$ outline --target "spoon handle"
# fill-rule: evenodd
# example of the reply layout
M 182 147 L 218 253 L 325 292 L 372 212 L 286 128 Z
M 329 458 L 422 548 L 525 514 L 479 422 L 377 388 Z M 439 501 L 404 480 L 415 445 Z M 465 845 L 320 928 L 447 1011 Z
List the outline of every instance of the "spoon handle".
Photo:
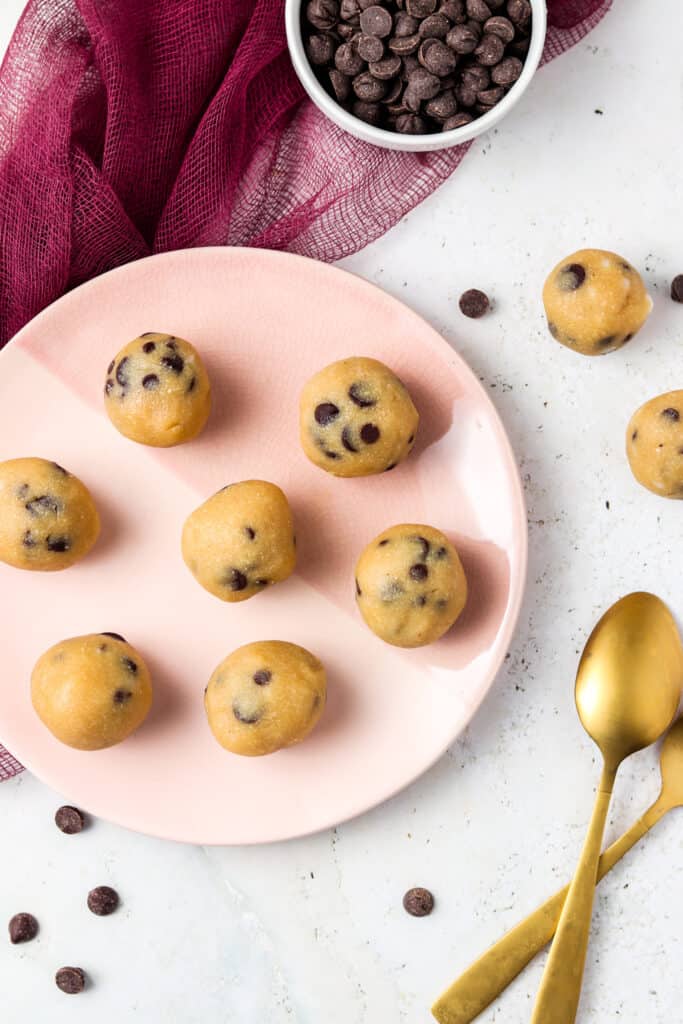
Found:
M 541 981 L 530 1024 L 573 1024 L 578 1006 L 591 923 L 592 910 L 602 839 L 617 768 L 604 766 L 588 831 L 574 877 L 570 885 Z
M 569 888 L 568 884 L 505 935 L 471 965 L 435 1002 L 431 1011 L 439 1024 L 470 1024 L 514 979 L 553 937 Z M 660 797 L 629 830 L 611 845 L 599 859 L 598 880 L 602 879 L 646 834 L 671 807 Z

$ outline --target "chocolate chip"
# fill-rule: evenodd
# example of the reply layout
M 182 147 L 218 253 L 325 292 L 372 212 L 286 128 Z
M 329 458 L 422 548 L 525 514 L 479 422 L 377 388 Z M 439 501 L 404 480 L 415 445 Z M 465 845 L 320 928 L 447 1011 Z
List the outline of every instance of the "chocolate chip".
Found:
M 483 90 L 477 94 L 479 105 L 488 107 L 489 109 L 501 100 L 505 93 L 505 91 L 502 87 L 498 86 L 484 90 Z
M 63 467 L 59 464 L 53 461 L 52 464 L 53 468 L 57 470 L 61 474 L 65 476 L 70 476 L 69 472 Z
M 339 408 L 332 403 L 320 403 L 314 410 L 314 417 L 317 423 L 322 426 L 327 426 L 335 420 L 339 414 Z
M 447 557 L 448 553 L 446 547 L 440 546 L 435 553 L 435 557 L 440 560 Z
M 409 445 L 413 443 L 415 439 L 415 435 L 413 434 L 412 433 L 409 437 L 407 442 Z
M 472 115 L 463 111 L 458 113 L 443 123 L 443 130 L 446 131 L 454 130 L 465 126 L 473 121 Z
M 674 422 L 680 421 L 680 414 L 678 410 L 672 407 L 670 407 L 663 410 L 660 415 Z
M 151 390 L 156 389 L 159 385 L 159 377 L 155 374 L 148 374 L 143 377 L 142 381 L 142 385 L 144 389 Z
M 113 693 L 113 703 L 116 705 L 122 705 L 132 698 L 133 694 L 130 690 L 118 689 Z
M 411 73 L 408 83 L 410 91 L 421 100 L 428 100 L 435 96 L 440 90 L 440 83 L 438 77 L 421 66 Z M 434 45 L 442 45 L 436 39 Z
M 352 107 L 352 112 L 356 117 L 365 122 L 376 126 L 380 125 L 382 118 L 382 113 L 378 103 L 356 99 Z
M 492 10 L 484 0 L 466 0 L 466 11 L 469 18 L 480 22 L 484 22 L 492 16 Z
M 149 332 L 144 332 L 144 333 L 139 336 L 141 337 L 151 337 L 156 332 L 147 331 Z
M 351 81 L 349 77 L 336 69 L 329 70 L 329 79 L 335 96 L 338 102 L 342 103 L 347 100 L 351 90 Z
M 418 49 L 422 41 L 418 33 L 410 36 L 389 39 L 388 48 L 394 53 L 401 56 L 406 56 L 415 53 Z
M 169 355 L 164 355 L 161 360 L 161 364 L 178 374 L 182 373 L 185 364 L 183 358 L 178 354 Z
M 171 337 L 170 339 L 166 341 L 166 347 L 174 351 L 177 349 L 177 345 L 174 337 Z
M 490 304 L 488 297 L 484 292 L 478 289 L 469 289 L 462 294 L 459 300 L 459 307 L 462 313 L 469 318 L 480 318 L 488 311 Z
M 383 60 L 369 64 L 369 71 L 372 76 L 383 82 L 393 79 L 401 72 L 401 60 L 399 56 L 395 55 L 391 55 Z M 383 94 L 379 98 L 386 98 L 387 87 L 383 86 Z
M 352 84 L 354 92 L 359 99 L 366 102 L 376 103 L 383 97 L 386 91 L 386 85 L 367 70 L 354 78 Z
M 55 981 L 58 988 L 63 992 L 67 994 L 78 994 L 83 991 L 85 987 L 86 977 L 84 972 L 81 968 L 73 967 L 63 967 L 56 972 Z
M 422 98 L 417 94 L 408 86 L 404 92 L 403 101 L 406 108 L 414 114 L 417 115 L 421 109 L 422 103 Z M 412 131 L 412 129 L 406 129 L 403 131 Z M 422 121 L 421 117 L 419 120 Z
M 114 368 L 115 364 L 115 360 L 112 360 L 108 366 L 107 371 L 107 375 L 109 376 L 112 372 Z
M 432 38 L 444 39 L 448 33 L 451 26 L 447 17 L 441 13 L 436 13 L 424 19 L 419 26 L 418 32 L 423 39 Z
M 114 632 L 103 631 L 99 634 L 103 636 L 108 636 L 112 638 L 120 641 L 126 643 L 125 638 L 119 634 Z
M 54 820 L 56 825 L 61 832 L 68 835 L 78 834 L 82 831 L 85 825 L 85 821 L 84 816 L 80 810 L 75 807 L 68 805 L 63 805 L 56 811 Z
M 127 656 L 123 656 L 121 661 L 125 669 L 131 674 L 136 675 L 138 671 L 138 664 L 134 660 Z
M 363 60 L 369 63 L 380 61 L 384 54 L 384 45 L 379 37 L 370 35 L 362 35 L 358 41 L 357 45 L 359 54 Z
M 355 579 L 355 583 L 356 593 L 357 596 L 362 596 L 362 592 L 359 584 L 357 579 Z
M 409 572 L 410 578 L 419 582 L 424 581 L 428 576 L 428 569 L 426 565 L 422 563 L 416 563 L 410 567 Z
M 447 45 L 457 54 L 464 55 L 472 53 L 477 48 L 479 41 L 479 34 L 469 26 L 464 24 L 454 26 L 449 32 L 446 38 Z
M 196 378 L 194 375 L 189 382 L 187 387 L 186 389 L 186 393 L 190 393 L 193 392 L 196 385 Z
M 384 472 L 387 472 L 392 470 L 396 467 L 398 463 L 394 462 L 392 463 L 391 463 L 385 468 Z
M 475 55 L 483 66 L 492 66 L 498 64 L 503 57 L 505 49 L 505 44 L 498 36 L 487 33 L 483 35 L 481 40 L 474 51 Z
M 341 0 L 340 9 L 340 15 L 342 19 L 347 20 L 353 19 L 359 17 L 360 11 L 360 6 L 357 0 Z
M 37 542 L 33 535 L 31 530 L 26 530 L 22 538 L 22 545 L 27 548 L 32 548 L 37 546 Z
M 345 426 L 342 431 L 341 436 L 341 440 L 344 447 L 347 451 L 354 453 L 359 450 L 354 445 L 351 438 L 351 429 L 347 426 Z
M 586 276 L 586 271 L 583 265 L 576 263 L 572 263 L 562 268 L 558 274 L 557 283 L 560 290 L 565 291 L 575 291 L 584 283 Z
M 418 58 L 423 66 L 431 73 L 442 78 L 454 72 L 457 62 L 457 55 L 444 43 L 440 39 L 430 38 L 423 43 L 418 54 Z
M 390 34 L 393 26 L 393 20 L 391 15 L 387 9 L 375 4 L 364 9 L 360 15 L 360 25 L 361 29 L 364 34 L 384 38 Z
M 269 585 L 270 581 L 268 579 L 264 578 L 259 578 L 254 581 L 256 586 L 265 586 Z
M 234 701 L 232 708 L 234 717 L 239 721 L 245 724 L 254 724 L 258 722 L 262 716 L 262 710 L 254 710 L 250 712 L 243 711 L 237 701 Z
M 23 483 L 17 488 L 16 492 L 16 496 L 22 501 L 26 498 L 30 490 L 28 483 Z
M 417 887 L 411 889 L 406 892 L 403 898 L 403 908 L 411 915 L 417 917 L 422 917 L 431 914 L 434 907 L 434 897 L 430 891 L 421 887 Z
M 529 0 L 508 0 L 507 5 L 507 10 L 508 16 L 513 23 L 518 27 L 523 25 L 530 19 L 532 11 Z
M 255 684 L 261 686 L 266 685 L 272 680 L 272 673 L 265 668 L 254 673 L 252 677 Z
M 389 544 L 391 540 L 387 539 L 382 539 L 384 540 L 379 541 L 378 546 L 379 547 L 385 546 Z
M 672 300 L 683 304 L 683 274 L 675 276 L 671 283 L 670 293 Z
M 559 338 L 559 330 L 553 321 L 548 320 L 547 324 L 549 331 L 554 338 L 557 339 Z
M 394 104 L 401 94 L 403 90 L 403 84 L 400 77 L 396 77 L 391 83 L 388 88 L 387 92 L 380 103 L 386 105 L 390 105 Z
M 322 31 L 333 29 L 337 21 L 339 14 L 339 7 L 336 0 L 309 0 L 305 8 L 306 17 L 310 24 Z
M 235 568 L 231 568 L 227 573 L 223 583 L 233 591 L 240 591 L 246 588 L 248 584 L 247 577 L 242 572 Z
M 89 892 L 87 898 L 87 903 L 88 907 L 92 913 L 98 916 L 108 916 L 114 912 L 119 906 L 119 896 L 115 889 L 105 885 L 96 887 Z
M 375 424 L 367 423 L 360 428 L 360 439 L 366 444 L 372 444 L 376 443 L 380 436 L 380 430 Z
M 443 0 L 439 8 L 439 12 L 446 16 L 452 24 L 460 24 L 466 22 L 467 18 L 465 7 L 464 0 Z
M 483 26 L 484 32 L 490 34 L 498 36 L 505 44 L 511 43 L 515 36 L 515 29 L 511 21 L 505 17 L 501 16 L 493 16 L 486 21 Z
M 50 513 L 57 514 L 63 510 L 62 502 L 50 495 L 41 495 L 24 504 L 26 509 L 31 515 L 38 516 L 46 515 Z
M 634 430 L 631 436 L 631 441 L 634 442 L 637 440 L 638 434 L 638 429 Z
M 308 40 L 306 46 L 306 53 L 310 62 L 314 65 L 319 66 L 325 65 L 332 61 L 335 49 L 335 43 L 332 37 L 326 34 L 314 34 Z
M 425 105 L 425 113 L 436 120 L 445 121 L 453 117 L 457 112 L 457 103 L 454 92 L 451 89 L 441 93 L 429 101 Z M 411 443 L 410 438 L 408 443 Z
M 126 368 L 130 358 L 126 356 L 120 362 L 116 370 L 115 376 L 118 383 L 124 389 L 128 386 L 129 382 L 126 372 Z
M 422 556 L 423 560 L 426 560 L 429 554 L 431 546 L 429 541 L 425 538 L 421 536 L 417 536 L 411 539 L 422 546 Z
M 62 535 L 53 537 L 52 535 L 48 535 L 46 539 L 46 544 L 48 551 L 56 553 L 64 553 L 69 551 L 71 547 L 71 541 L 69 537 Z
M 148 354 L 156 350 L 156 343 L 152 341 L 153 342 L 145 342 L 142 347 L 144 353 Z
M 105 395 L 109 395 L 113 389 L 114 383 L 112 379 L 108 379 L 105 384 L 104 391 Z
M 250 526 L 244 526 L 244 530 L 250 540 L 254 540 L 256 536 L 256 531 Z
M 498 65 L 494 67 L 491 73 L 491 77 L 494 83 L 498 85 L 507 87 L 513 84 L 521 75 L 523 67 L 522 61 L 516 57 L 511 56 L 503 58 Z
M 409 14 L 422 19 L 434 13 L 437 5 L 436 0 L 406 0 L 406 8 Z
M 17 944 L 27 942 L 33 940 L 38 933 L 38 923 L 35 917 L 31 913 L 22 912 L 14 915 L 10 920 L 8 927 L 10 940 L 12 944 Z
M 481 91 L 487 89 L 490 84 L 490 73 L 488 68 L 476 63 L 470 63 L 463 68 L 462 73 L 462 82 L 469 87 L 473 88 L 477 94 Z
M 340 454 L 328 449 L 323 449 L 323 454 L 331 460 L 337 460 L 343 458 Z

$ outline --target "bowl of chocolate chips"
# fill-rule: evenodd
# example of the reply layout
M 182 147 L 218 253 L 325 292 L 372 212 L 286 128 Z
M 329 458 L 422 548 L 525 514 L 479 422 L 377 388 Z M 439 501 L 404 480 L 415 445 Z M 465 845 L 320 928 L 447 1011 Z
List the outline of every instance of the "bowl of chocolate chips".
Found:
M 289 48 L 294 67 L 306 92 L 327 117 L 355 137 L 384 148 L 412 151 L 429 151 L 457 145 L 492 128 L 520 100 L 537 67 L 542 53 L 546 29 L 546 0 L 286 0 L 285 16 Z

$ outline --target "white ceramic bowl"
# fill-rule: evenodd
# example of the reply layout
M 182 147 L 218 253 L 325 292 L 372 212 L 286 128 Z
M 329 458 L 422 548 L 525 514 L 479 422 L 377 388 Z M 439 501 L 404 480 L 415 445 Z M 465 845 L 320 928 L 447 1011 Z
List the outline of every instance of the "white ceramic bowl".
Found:
M 328 94 L 318 80 L 306 56 L 301 29 L 301 9 L 306 0 L 286 0 L 285 10 L 286 30 L 290 55 L 297 74 L 308 95 L 323 113 L 340 127 L 355 137 L 383 148 L 411 152 L 430 151 L 453 147 L 484 133 L 499 123 L 521 98 L 528 86 L 540 61 L 545 40 L 547 16 L 545 0 L 530 0 L 532 8 L 532 29 L 530 46 L 520 77 L 501 101 L 489 112 L 463 127 L 444 132 L 425 135 L 405 135 L 372 126 L 349 113 Z

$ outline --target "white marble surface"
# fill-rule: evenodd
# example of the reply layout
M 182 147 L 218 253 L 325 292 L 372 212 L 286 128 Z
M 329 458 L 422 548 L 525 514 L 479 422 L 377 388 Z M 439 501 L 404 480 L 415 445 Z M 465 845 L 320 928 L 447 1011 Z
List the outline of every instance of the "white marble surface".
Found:
M 402 795 L 362 818 L 314 838 L 258 849 L 196 849 L 151 840 L 100 822 L 78 837 L 63 837 L 50 822 L 59 797 L 27 775 L 1 785 L 2 855 L 0 922 L 16 910 L 31 909 L 43 923 L 39 941 L 16 949 L 0 941 L 3 1022 L 148 1021 L 292 1024 L 428 1024 L 430 1000 L 478 953 L 567 878 L 578 853 L 597 778 L 596 754 L 573 714 L 572 687 L 578 652 L 599 611 L 628 589 L 653 588 L 683 617 L 679 505 L 656 499 L 633 485 L 622 452 L 625 421 L 641 400 L 683 383 L 683 309 L 667 299 L 667 280 L 683 268 L 682 220 L 683 96 L 680 55 L 683 10 L 679 0 L 661 0 L 655 5 L 618 0 L 612 13 L 586 42 L 539 73 L 526 99 L 496 133 L 479 141 L 451 181 L 380 241 L 344 264 L 412 304 L 452 341 L 489 387 L 518 453 L 529 506 L 531 553 L 528 593 L 510 656 L 480 714 L 439 765 Z M 673 814 L 600 886 L 579 1021 L 669 1024 L 682 1019 L 683 815 Z M 597 361 L 583 360 L 553 343 L 543 329 L 538 295 L 545 272 L 560 256 L 584 244 L 616 248 L 642 269 L 656 302 L 648 329 L 624 351 Z M 631 823 L 657 792 L 656 753 L 635 756 L 620 775 L 608 830 L 611 839 Z M 521 1024 L 528 1020 L 542 965 L 540 958 L 480 1020 Z M 110 920 L 95 919 L 84 907 L 85 892 L 97 883 L 113 883 L 124 897 L 123 910 Z M 70 1000 L 55 989 L 51 973 L 63 963 L 82 964 L 95 981 L 86 995 Z M 477 324 L 460 317 L 456 302 L 460 291 L 476 284 L 495 296 L 495 312 Z M 411 920 L 400 907 L 404 889 L 423 883 L 436 893 L 437 908 L 429 919 Z M 22 6 L 20 0 L 3 0 L 0 29 L 5 41 Z

